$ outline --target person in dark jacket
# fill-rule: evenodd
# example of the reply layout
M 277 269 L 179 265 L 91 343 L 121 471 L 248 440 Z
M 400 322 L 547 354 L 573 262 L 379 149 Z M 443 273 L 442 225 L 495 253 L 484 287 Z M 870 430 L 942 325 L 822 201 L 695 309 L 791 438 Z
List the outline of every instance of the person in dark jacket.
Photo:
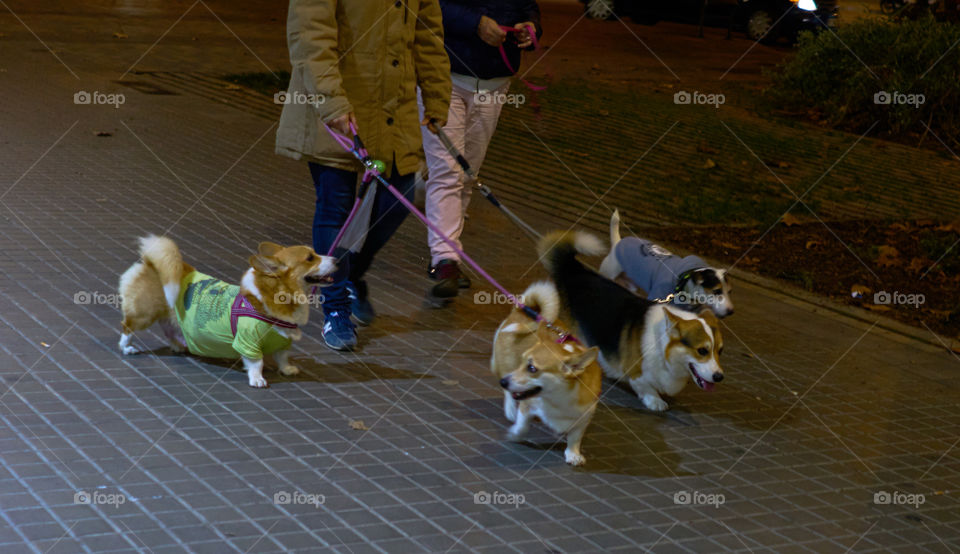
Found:
M 522 50 L 532 48 L 534 39 L 529 32 L 534 29 L 537 39 L 542 33 L 539 8 L 535 0 L 441 0 L 445 46 L 451 66 L 452 96 L 444 130 L 475 171 L 480 169 L 504 103 L 520 104 L 523 95 L 507 95 L 511 78 L 521 62 Z M 423 145 L 429 174 L 426 184 L 426 215 L 434 225 L 460 247 L 460 240 L 471 189 L 458 165 L 433 133 L 423 133 Z M 429 296 L 440 300 L 436 306 L 457 295 L 458 289 L 470 286 L 469 280 L 460 272 L 458 253 L 431 230 L 428 234 L 428 243 L 431 251 L 430 276 L 438 282 L 430 289 Z

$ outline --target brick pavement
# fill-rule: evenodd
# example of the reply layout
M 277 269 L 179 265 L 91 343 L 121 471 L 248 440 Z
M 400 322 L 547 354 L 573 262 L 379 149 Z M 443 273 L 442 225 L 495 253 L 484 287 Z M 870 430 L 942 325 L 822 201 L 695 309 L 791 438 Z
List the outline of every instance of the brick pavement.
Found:
M 222 363 L 170 355 L 155 332 L 140 337 L 152 353 L 124 358 L 117 353 L 118 312 L 113 305 L 76 303 L 76 293 L 112 294 L 118 274 L 133 261 L 135 236 L 165 230 L 182 245 L 188 260 L 219 277 L 236 278 L 257 241 L 308 242 L 312 192 L 304 166 L 272 155 L 272 121 L 194 94 L 151 96 L 115 87 L 113 81 L 137 56 L 68 36 L 100 25 L 78 15 L 55 43 L 42 17 L 23 15 L 82 78 L 76 80 L 9 15 L 0 16 L 2 80 L 0 288 L 0 544 L 3 552 L 280 552 L 604 551 L 949 552 L 960 548 L 957 360 L 945 353 L 738 283 L 738 314 L 726 322 L 725 381 L 713 395 L 687 388 L 664 415 L 647 413 L 627 390 L 606 383 L 604 400 L 583 443 L 589 465 L 571 470 L 546 430 L 535 427 L 527 444 L 506 443 L 499 391 L 488 372 L 491 336 L 506 307 L 472 302 L 472 293 L 491 290 L 481 283 L 445 311 L 423 309 L 425 232 L 416 221 L 408 220 L 371 272 L 372 295 L 382 317 L 362 334 L 362 352 L 338 355 L 321 345 L 318 318 L 311 321 L 294 357 L 305 373 L 291 380 L 272 373 L 270 390 L 249 390 L 243 373 Z M 466 247 L 514 291 L 541 274 L 530 243 L 478 200 L 465 239 Z M 73 105 L 72 94 L 80 89 L 123 90 L 128 100 L 121 108 Z M 151 69 L 166 70 L 188 51 L 175 32 L 146 59 Z M 519 211 L 540 229 L 571 223 L 523 207 Z M 698 501 L 725 499 L 719 506 L 676 503 L 675 495 L 696 492 Z M 518 501 L 518 505 L 476 502 L 480 492 Z M 223 39 L 216 47 L 236 54 L 244 49 Z M 877 493 L 895 493 L 895 503 L 874 502 Z

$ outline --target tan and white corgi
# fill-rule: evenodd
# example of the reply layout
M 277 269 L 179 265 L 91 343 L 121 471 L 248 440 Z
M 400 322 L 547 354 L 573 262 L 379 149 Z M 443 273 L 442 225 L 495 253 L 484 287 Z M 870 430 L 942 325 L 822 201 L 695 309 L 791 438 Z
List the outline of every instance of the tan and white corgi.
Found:
M 122 300 L 122 333 L 119 346 L 123 355 L 139 352 L 131 343 L 134 333 L 159 322 L 172 350 L 212 358 L 242 359 L 250 387 L 262 388 L 269 386 L 263 376 L 264 356 L 272 354 L 281 373 L 290 376 L 300 371 L 287 360 L 291 343 L 301 337 L 300 327 L 307 323 L 311 302 L 305 290 L 306 286 L 325 286 L 332 282 L 330 275 L 337 269 L 333 258 L 319 255 L 309 246 L 284 246 L 264 241 L 249 259 L 251 267 L 245 272 L 239 286 L 229 284 L 202 273 L 183 261 L 179 247 L 169 238 L 152 235 L 139 239 L 141 260 L 126 270 L 120 278 L 119 290 Z
M 607 376 L 627 381 L 647 408 L 654 411 L 665 411 L 669 406 L 659 395 L 676 395 L 691 378 L 703 390 L 710 391 L 725 377 L 718 360 L 723 347 L 723 341 L 716 317 L 708 308 L 698 314 L 664 303 L 659 303 L 639 297 L 618 284 L 587 268 L 576 259 L 576 254 L 601 255 L 605 252 L 604 244 L 592 234 L 577 232 L 554 232 L 542 238 L 538 248 L 542 260 L 555 281 L 561 304 L 575 322 L 580 336 L 586 344 L 599 347 L 599 363 Z
M 583 465 L 586 460 L 580 449 L 582 438 L 594 414 L 601 390 L 602 371 L 596 362 L 598 349 L 585 347 L 573 340 L 564 340 L 544 322 L 537 322 L 515 307 L 496 331 L 490 367 L 504 389 L 504 410 L 506 418 L 514 423 L 508 434 L 509 440 L 517 441 L 522 440 L 534 419 L 539 419 L 555 433 L 566 436 L 565 462 L 572 465 Z M 559 301 L 555 287 L 546 281 L 531 284 L 522 296 L 525 305 L 538 311 L 548 320 L 556 321 Z

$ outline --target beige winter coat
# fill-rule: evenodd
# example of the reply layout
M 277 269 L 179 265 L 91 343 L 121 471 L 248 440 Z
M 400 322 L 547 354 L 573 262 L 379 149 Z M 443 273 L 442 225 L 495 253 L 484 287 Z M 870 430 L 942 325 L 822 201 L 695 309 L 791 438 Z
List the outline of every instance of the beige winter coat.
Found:
M 373 157 L 387 163 L 395 162 L 401 175 L 417 170 L 422 144 L 417 102 L 417 85 L 421 88 L 427 116 L 445 120 L 451 91 L 449 61 L 444 49 L 441 11 L 437 0 L 290 0 L 287 33 L 292 72 L 277 134 L 276 153 L 298 159 L 304 159 L 343 169 L 358 169 L 357 162 L 330 137 L 322 124 L 352 111 L 358 120 L 359 134 Z

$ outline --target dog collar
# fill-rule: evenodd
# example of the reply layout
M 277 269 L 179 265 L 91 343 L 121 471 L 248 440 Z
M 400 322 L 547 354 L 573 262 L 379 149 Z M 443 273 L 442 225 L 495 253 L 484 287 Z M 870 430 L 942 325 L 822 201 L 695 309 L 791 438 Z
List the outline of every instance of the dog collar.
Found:
M 250 317 L 268 323 L 277 327 L 288 329 L 296 329 L 299 325 L 261 314 L 254 307 L 242 293 L 238 293 L 231 308 L 230 321 L 232 334 L 236 336 L 238 325 L 238 321 L 240 317 Z
M 689 280 L 694 272 L 698 271 L 704 268 L 697 268 L 690 270 L 683 273 L 679 276 L 677 283 L 674 289 L 674 292 L 680 292 Z

